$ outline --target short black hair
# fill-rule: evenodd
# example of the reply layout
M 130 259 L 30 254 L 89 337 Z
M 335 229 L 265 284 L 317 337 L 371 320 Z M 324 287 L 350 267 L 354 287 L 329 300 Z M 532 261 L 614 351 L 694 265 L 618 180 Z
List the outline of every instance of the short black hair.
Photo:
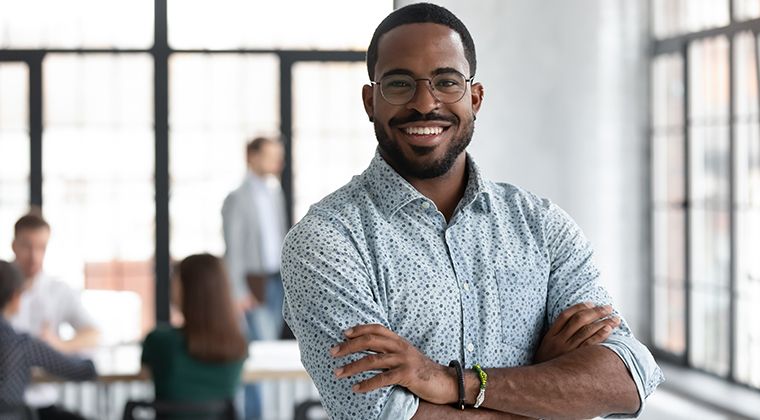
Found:
M 280 140 L 276 138 L 266 137 L 257 137 L 246 144 L 246 150 L 247 156 L 258 154 L 260 152 L 264 145 L 269 144 L 281 144 Z
M 14 233 L 15 237 L 18 237 L 20 233 L 25 230 L 35 230 L 44 228 L 50 231 L 50 226 L 43 216 L 40 207 L 33 206 L 27 214 L 18 219 L 14 226 Z
M 447 26 L 459 34 L 464 48 L 464 52 L 470 68 L 470 73 L 468 77 L 474 76 L 476 69 L 476 54 L 473 40 L 468 30 L 462 21 L 446 8 L 430 3 L 415 3 L 398 9 L 391 13 L 379 24 L 374 33 L 367 51 L 366 61 L 369 78 L 374 82 L 375 74 L 375 68 L 378 58 L 378 44 L 382 35 L 399 26 L 407 24 L 420 23 L 433 23 Z
M 23 276 L 16 266 L 6 261 L 0 260 L 0 310 L 4 309 L 16 293 L 22 289 L 24 282 Z

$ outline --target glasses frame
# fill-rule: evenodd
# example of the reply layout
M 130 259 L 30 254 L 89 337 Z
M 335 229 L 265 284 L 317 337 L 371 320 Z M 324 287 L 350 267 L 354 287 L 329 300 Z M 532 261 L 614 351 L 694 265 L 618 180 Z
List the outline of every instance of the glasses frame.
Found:
M 382 98 L 390 104 L 398 106 L 407 104 L 413 100 L 417 92 L 417 86 L 420 81 L 426 81 L 429 89 L 433 97 L 438 101 L 444 104 L 451 104 L 459 102 L 465 95 L 467 89 L 466 86 L 470 85 L 471 87 L 475 76 L 473 75 L 467 79 L 462 73 L 457 72 L 454 74 L 457 74 L 464 78 L 465 84 L 465 88 L 462 92 L 462 94 L 458 99 L 451 101 L 444 101 L 437 95 L 441 92 L 437 91 L 432 83 L 432 79 L 440 75 L 437 75 L 431 78 L 414 78 L 410 76 L 415 83 L 412 93 L 409 99 L 402 103 L 396 103 L 388 100 L 383 91 L 381 81 L 382 83 L 383 78 L 393 76 L 399 76 L 397 74 L 387 75 L 382 78 L 378 81 L 371 80 L 369 85 L 379 87 Z

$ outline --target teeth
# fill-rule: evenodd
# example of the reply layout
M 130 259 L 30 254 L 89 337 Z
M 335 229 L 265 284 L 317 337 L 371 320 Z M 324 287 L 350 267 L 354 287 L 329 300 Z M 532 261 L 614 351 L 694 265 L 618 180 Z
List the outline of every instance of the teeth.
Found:
M 408 134 L 413 135 L 437 135 L 443 132 L 443 127 L 408 127 L 403 130 Z

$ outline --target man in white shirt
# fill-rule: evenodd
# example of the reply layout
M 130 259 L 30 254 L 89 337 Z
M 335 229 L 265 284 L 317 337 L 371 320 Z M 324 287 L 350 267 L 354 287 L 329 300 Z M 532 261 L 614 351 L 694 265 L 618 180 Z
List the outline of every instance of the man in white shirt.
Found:
M 18 220 L 14 227 L 14 236 L 12 247 L 15 257 L 15 263 L 26 279 L 26 289 L 21 299 L 20 311 L 9 321 L 16 331 L 29 333 L 40 338 L 57 350 L 67 353 L 75 353 L 98 345 L 99 333 L 94 322 L 83 306 L 78 292 L 62 282 L 44 273 L 42 269 L 47 246 L 51 232 L 50 226 L 38 212 L 33 211 Z M 27 391 L 26 400 L 29 405 L 38 409 L 39 420 L 58 419 L 75 419 L 79 417 L 66 412 L 55 406 L 58 399 L 57 387 L 45 384 L 32 385 Z M 69 339 L 62 339 L 58 333 L 61 325 L 70 325 L 76 333 Z

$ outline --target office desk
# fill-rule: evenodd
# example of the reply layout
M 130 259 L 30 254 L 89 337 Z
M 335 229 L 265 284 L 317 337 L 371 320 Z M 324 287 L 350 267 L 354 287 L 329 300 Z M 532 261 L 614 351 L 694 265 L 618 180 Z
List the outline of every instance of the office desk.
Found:
M 251 343 L 249 347 L 249 356 L 244 366 L 241 381 L 245 383 L 251 383 L 264 380 L 293 379 L 310 379 L 301 362 L 297 342 L 293 340 L 282 340 L 280 341 L 259 341 Z M 104 383 L 148 380 L 149 376 L 141 375 L 141 366 L 140 359 L 142 347 L 138 344 L 127 344 L 100 348 L 89 354 L 95 364 L 98 375 L 96 381 Z

